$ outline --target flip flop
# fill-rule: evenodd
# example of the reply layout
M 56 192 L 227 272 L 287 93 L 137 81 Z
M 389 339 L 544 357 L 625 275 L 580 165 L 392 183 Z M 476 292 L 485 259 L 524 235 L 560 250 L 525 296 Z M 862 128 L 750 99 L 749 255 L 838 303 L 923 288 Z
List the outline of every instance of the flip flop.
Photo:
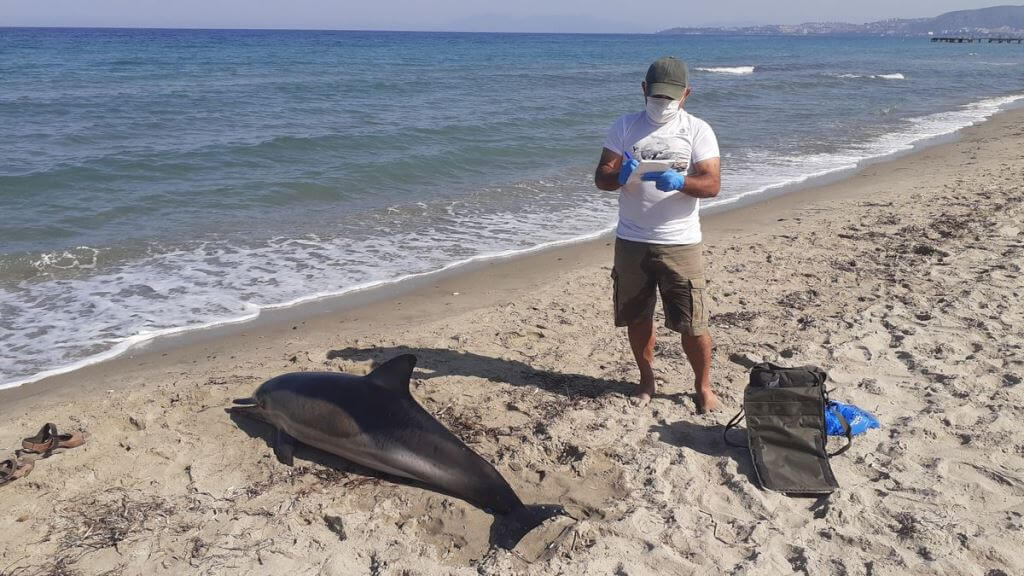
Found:
M 58 449 L 68 449 L 80 446 L 85 443 L 86 439 L 85 435 L 81 432 L 75 432 L 68 434 L 59 434 L 55 424 L 51 423 L 46 423 L 34 437 L 27 438 L 23 439 L 22 443 L 23 451 L 27 453 L 33 453 L 47 455 Z
M 0 462 L 0 486 L 26 476 L 32 471 L 34 464 L 32 461 L 21 461 L 16 458 L 11 458 Z

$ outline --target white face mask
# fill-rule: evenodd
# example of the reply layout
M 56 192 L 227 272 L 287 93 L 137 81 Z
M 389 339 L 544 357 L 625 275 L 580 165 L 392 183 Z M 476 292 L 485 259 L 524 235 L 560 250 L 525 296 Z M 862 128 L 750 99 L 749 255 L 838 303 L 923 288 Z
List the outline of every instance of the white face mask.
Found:
M 646 113 L 648 118 L 653 122 L 657 124 L 664 124 L 676 118 L 680 111 L 680 100 L 670 100 L 662 98 L 658 98 L 646 97 Z

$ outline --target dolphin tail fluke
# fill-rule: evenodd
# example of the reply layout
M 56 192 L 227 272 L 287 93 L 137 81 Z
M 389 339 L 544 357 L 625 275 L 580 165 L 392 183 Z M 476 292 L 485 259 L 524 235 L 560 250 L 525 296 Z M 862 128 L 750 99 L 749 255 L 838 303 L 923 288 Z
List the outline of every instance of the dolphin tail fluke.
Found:
M 504 549 L 511 550 L 519 548 L 526 544 L 526 548 L 540 547 L 527 556 L 537 556 L 527 560 L 532 562 L 547 552 L 553 551 L 554 547 L 566 534 L 565 525 L 575 525 L 576 520 L 563 507 L 556 505 L 528 505 L 520 507 L 505 515 L 497 516 L 491 530 L 491 542 Z M 563 520 L 558 527 L 551 525 L 549 521 L 556 518 Z M 544 529 L 536 531 L 542 524 Z

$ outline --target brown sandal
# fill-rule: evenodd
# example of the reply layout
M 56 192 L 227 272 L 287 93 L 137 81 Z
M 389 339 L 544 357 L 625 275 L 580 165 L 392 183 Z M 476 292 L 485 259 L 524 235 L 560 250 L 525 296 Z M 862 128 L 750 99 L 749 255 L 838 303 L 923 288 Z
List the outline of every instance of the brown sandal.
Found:
M 32 461 L 22 461 L 16 458 L 11 458 L 0 462 L 0 486 L 26 476 L 32 471 L 34 464 Z
M 59 434 L 55 424 L 51 423 L 47 423 L 42 427 L 37 435 L 33 437 L 23 439 L 22 443 L 23 451 L 27 453 L 34 453 L 48 455 L 56 449 L 68 449 L 80 446 L 85 443 L 86 439 L 82 432 L 75 432 L 68 434 Z

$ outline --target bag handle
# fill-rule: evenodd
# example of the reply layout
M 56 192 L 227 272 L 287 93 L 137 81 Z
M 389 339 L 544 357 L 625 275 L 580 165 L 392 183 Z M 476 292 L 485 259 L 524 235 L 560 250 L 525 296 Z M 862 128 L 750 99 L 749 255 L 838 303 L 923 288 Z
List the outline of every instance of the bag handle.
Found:
M 851 427 L 845 417 L 837 410 L 833 410 L 829 404 L 826 404 L 825 410 L 831 410 L 834 415 L 843 427 L 844 435 L 847 440 L 846 444 L 835 452 L 827 454 L 830 458 L 841 454 L 847 451 L 851 447 L 853 439 Z
M 729 430 L 736 427 L 743 418 L 745 411 L 742 407 L 739 412 L 728 422 L 723 430 L 723 439 L 726 444 L 733 447 L 747 447 L 746 445 L 734 442 L 729 439 L 728 434 Z
M 785 372 L 798 371 L 805 372 L 812 374 L 817 384 L 823 386 L 828 378 L 828 374 L 818 366 L 811 365 L 795 366 L 789 367 L 776 364 L 769 362 L 762 362 L 751 366 L 750 373 L 759 372 Z

